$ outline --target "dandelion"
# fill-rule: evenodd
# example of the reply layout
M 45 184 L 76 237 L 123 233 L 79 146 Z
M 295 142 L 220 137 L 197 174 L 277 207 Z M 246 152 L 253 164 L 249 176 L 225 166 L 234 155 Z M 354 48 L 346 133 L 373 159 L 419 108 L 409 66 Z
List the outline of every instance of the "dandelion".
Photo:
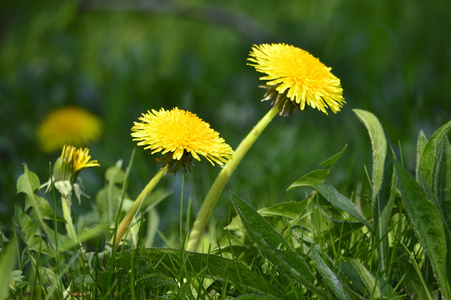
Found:
M 89 149 L 87 148 L 83 149 L 81 148 L 77 149 L 76 147 L 69 145 L 65 145 L 63 148 L 62 153 L 55 163 L 54 170 L 54 181 L 68 180 L 72 183 L 74 183 L 80 171 L 87 168 L 92 167 L 100 166 L 97 160 L 90 160 Z
M 81 170 L 92 167 L 100 166 L 97 160 L 91 160 L 88 148 L 81 148 L 77 149 L 76 147 L 69 145 L 64 145 L 61 155 L 55 163 L 53 170 L 53 180 L 55 188 L 59 191 L 62 197 L 61 202 L 62 206 L 63 216 L 66 222 L 66 229 L 69 237 L 75 240 L 77 239 L 75 228 L 72 221 L 71 214 L 71 198 L 73 190 L 80 202 L 81 190 L 79 185 L 75 182 Z
M 118 226 L 116 231 L 111 240 L 112 245 L 118 245 L 144 201 L 164 175 L 168 173 L 174 173 L 183 166 L 185 171 L 189 170 L 192 158 L 200 161 L 199 155 L 203 156 L 213 165 L 215 163 L 222 166 L 226 161 L 232 157 L 233 151 L 231 147 L 225 143 L 224 139 L 219 137 L 219 133 L 210 128 L 209 124 L 203 121 L 193 113 L 176 108 L 168 111 L 163 109 L 148 111 L 139 118 L 139 122 L 134 122 L 132 129 L 132 134 L 133 140 L 138 142 L 138 146 L 142 146 L 153 154 L 161 152 L 163 156 L 156 159 L 163 162 L 162 167 L 149 182 L 134 202 L 127 213 Z
M 250 65 L 255 67 L 258 72 L 266 73 L 266 76 L 259 78 L 268 81 L 263 87 L 268 89 L 263 100 L 273 99 L 273 106 L 264 117 L 260 120 L 243 140 L 235 151 L 232 159 L 228 161 L 215 180 L 202 204 L 189 237 L 186 247 L 188 251 L 196 251 L 200 245 L 201 236 L 205 229 L 207 222 L 220 195 L 230 177 L 242 159 L 259 136 L 277 114 L 291 116 L 297 110 L 304 110 L 308 105 L 327 114 L 326 108 L 330 108 L 335 113 L 339 111 L 345 102 L 342 95 L 341 81 L 330 72 L 331 68 L 326 67 L 316 58 L 304 50 L 285 44 L 264 44 L 253 46 L 249 57 Z
M 343 91 L 341 86 L 340 79 L 335 76 L 330 72 L 331 68 L 327 67 L 316 58 L 306 51 L 290 45 L 282 44 L 265 44 L 261 45 L 254 45 L 250 54 L 249 65 L 254 66 L 258 72 L 267 74 L 259 79 L 269 81 L 263 87 L 268 89 L 263 100 L 268 100 L 273 99 L 273 104 L 281 107 L 281 113 L 292 115 L 296 109 L 303 110 L 308 106 L 315 108 L 327 114 L 327 108 L 330 108 L 335 114 L 339 111 L 345 102 L 342 95 Z
M 144 149 L 151 150 L 152 154 L 159 152 L 164 156 L 158 160 L 163 161 L 163 166 L 169 164 L 169 172 L 176 172 L 182 165 L 186 171 L 191 164 L 191 158 L 201 161 L 199 155 L 203 156 L 213 165 L 215 163 L 222 166 L 226 161 L 232 157 L 233 151 L 231 147 L 225 143 L 224 139 L 219 137 L 219 133 L 213 130 L 208 123 L 203 121 L 193 113 L 176 108 L 169 111 L 162 109 L 149 111 L 139 118 L 140 122 L 135 122 L 132 128 L 132 136 L 134 141 L 138 141 L 138 146 L 144 146 Z
M 73 106 L 58 109 L 50 113 L 39 126 L 37 132 L 37 137 L 42 150 L 46 153 L 52 153 L 56 151 L 61 150 L 64 145 L 68 144 L 76 146 L 84 146 L 99 139 L 102 132 L 102 122 L 97 116 L 81 108 Z

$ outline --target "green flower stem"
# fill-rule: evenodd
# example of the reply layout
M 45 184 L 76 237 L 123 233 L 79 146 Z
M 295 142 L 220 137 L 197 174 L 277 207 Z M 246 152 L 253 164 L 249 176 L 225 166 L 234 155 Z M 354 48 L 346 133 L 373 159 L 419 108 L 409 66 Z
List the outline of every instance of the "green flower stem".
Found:
M 187 251 L 196 251 L 199 245 L 202 234 L 205 229 L 206 225 L 219 197 L 227 182 L 242 159 L 261 133 L 279 112 L 279 108 L 277 106 L 273 106 L 272 108 L 257 124 L 242 141 L 234 153 L 232 159 L 227 162 L 220 172 L 210 189 L 200 209 L 196 220 L 195 221 L 187 243 Z
M 70 196 L 72 194 L 69 194 L 68 198 L 64 196 L 62 196 L 61 200 L 62 206 L 63 216 L 66 222 L 66 228 L 68 236 L 72 239 L 78 243 L 77 236 L 73 222 L 71 216 L 71 210 L 70 205 L 71 201 Z
M 121 222 L 118 227 L 116 233 L 112 238 L 110 242 L 113 244 L 118 245 L 133 219 L 144 201 L 147 197 L 152 191 L 167 171 L 170 165 L 165 165 L 167 166 L 161 168 L 154 176 L 145 187 L 141 192 L 130 208 L 126 215 Z

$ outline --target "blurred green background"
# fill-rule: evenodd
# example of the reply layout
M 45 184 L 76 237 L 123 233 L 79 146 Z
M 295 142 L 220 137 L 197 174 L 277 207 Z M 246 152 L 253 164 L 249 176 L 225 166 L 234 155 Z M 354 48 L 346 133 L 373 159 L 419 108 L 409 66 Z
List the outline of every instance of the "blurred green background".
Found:
M 256 207 L 279 201 L 301 200 L 304 192 L 284 192 L 291 183 L 343 148 L 346 143 L 348 148 L 330 178 L 342 193 L 365 192 L 367 181 L 364 165 L 371 171 L 371 145 L 364 127 L 352 112 L 353 108 L 369 110 L 379 118 L 392 145 L 402 154 L 406 166 L 413 168 L 417 134 L 421 128 L 428 136 L 451 117 L 451 41 L 449 33 L 451 26 L 451 0 L 418 1 L 306 0 L 288 1 L 214 1 L 198 0 L 176 1 L 42 1 L 5 0 L 0 2 L 0 115 L 1 125 L 0 148 L 0 221 L 4 226 L 10 223 L 14 205 L 21 198 L 16 195 L 16 181 L 22 172 L 24 163 L 44 181 L 49 177 L 49 162 L 56 159 L 41 152 L 36 139 L 36 127 L 52 109 L 72 104 L 79 105 L 100 116 L 104 123 L 104 134 L 99 142 L 89 145 L 93 159 L 98 159 L 102 167 L 88 170 L 82 174 L 86 193 L 91 195 L 78 210 L 89 209 L 97 191 L 104 183 L 103 173 L 119 159 L 128 164 L 132 149 L 136 147 L 130 136 L 130 128 L 140 115 L 150 109 L 178 107 L 193 112 L 206 121 L 234 148 L 270 107 L 268 102 L 259 103 L 265 91 L 259 88 L 261 74 L 245 64 L 252 45 L 269 42 L 283 42 L 305 49 L 332 68 L 332 72 L 341 79 L 347 103 L 339 114 L 327 116 L 313 109 L 296 113 L 292 118 L 276 117 L 242 162 L 221 197 L 215 215 L 217 220 L 224 220 L 230 209 L 227 190 L 232 190 Z M 185 201 L 192 199 L 195 213 L 219 170 L 204 160 L 189 174 L 183 176 Z M 137 149 L 129 186 L 129 195 L 134 198 L 159 167 L 143 149 Z M 174 191 L 172 198 L 158 206 L 167 223 L 178 220 L 182 174 L 165 178 L 160 185 Z

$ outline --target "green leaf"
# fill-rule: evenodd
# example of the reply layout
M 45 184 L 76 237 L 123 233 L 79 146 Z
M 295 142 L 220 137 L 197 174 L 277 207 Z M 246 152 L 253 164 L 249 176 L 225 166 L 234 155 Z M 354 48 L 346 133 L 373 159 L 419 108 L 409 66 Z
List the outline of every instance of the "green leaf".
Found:
M 422 186 L 423 190 L 425 193 L 427 198 L 430 202 L 435 204 L 438 210 L 440 210 L 441 209 L 440 204 L 437 199 L 430 186 L 428 186 L 424 178 L 423 178 L 420 173 L 419 177 L 421 186 Z M 441 212 L 442 219 L 444 226 L 444 231 L 446 239 L 446 245 L 447 249 L 451 249 L 451 233 L 449 229 L 449 225 L 447 222 L 443 211 L 439 211 Z M 446 257 L 447 265 L 446 269 L 447 271 L 448 276 L 450 279 L 451 271 L 451 251 L 447 251 L 447 259 Z
M 409 253 L 407 247 L 400 247 L 400 251 L 403 251 L 403 255 L 399 255 L 399 258 L 397 259 L 397 263 L 399 267 L 401 275 L 405 275 L 402 283 L 406 291 L 410 295 L 415 295 L 415 299 L 426 299 L 430 300 L 433 299 L 425 283 L 423 278 L 419 267 L 415 258 L 415 254 Z
M 48 228 L 44 222 L 44 219 L 53 219 L 53 212 L 45 199 L 37 196 L 34 191 L 40 188 L 39 178 L 33 172 L 29 171 L 26 165 L 24 165 L 24 172 L 19 178 L 17 184 L 17 189 L 18 193 L 26 193 L 26 207 L 33 207 L 33 217 L 37 219 L 39 223 L 51 241 L 50 235 L 46 228 Z
M 429 142 L 421 133 L 418 141 L 416 178 L 417 182 L 422 182 L 423 177 L 427 183 L 422 183 L 423 187 L 429 186 L 433 189 L 429 194 L 435 193 L 433 197 L 428 194 L 428 198 L 436 204 L 441 214 L 445 228 L 445 232 L 447 244 L 447 248 L 451 250 L 451 160 L 451 146 L 447 135 L 451 129 L 451 122 L 448 122 L 434 133 Z M 451 251 L 448 251 L 447 266 L 448 275 L 451 279 Z
M 106 187 L 99 190 L 96 195 L 96 203 L 95 208 L 99 214 L 100 220 L 98 221 L 106 223 L 112 222 L 118 210 L 119 204 L 122 198 L 122 189 L 114 185 L 112 186 Z
M 139 273 L 141 274 L 145 282 L 148 287 L 154 289 L 159 288 L 157 289 L 165 288 L 169 290 L 174 290 L 178 288 L 177 284 L 174 279 L 168 276 L 165 276 L 165 274 L 159 270 L 153 267 L 152 265 L 147 264 L 138 268 Z
M 114 166 L 108 168 L 105 173 L 105 178 L 110 184 L 114 184 L 123 185 L 125 182 L 126 177 L 125 176 L 125 172 L 121 169 L 122 165 L 122 161 L 118 161 Z
M 347 148 L 347 145 L 345 145 L 341 151 L 333 155 L 333 156 L 326 160 L 321 163 L 320 166 L 326 166 L 326 169 L 328 175 L 332 169 L 335 165 L 336 163 Z
M 25 243 L 31 250 L 54 257 L 55 254 L 51 251 L 51 249 L 48 245 L 44 239 L 40 226 L 35 223 L 27 214 L 23 212 L 20 206 L 16 205 L 15 212 L 15 217 L 16 225 L 20 227 L 22 236 Z M 46 238 L 47 237 L 51 239 L 53 237 L 46 234 Z M 48 232 L 51 232 L 50 228 Z
M 236 254 L 249 250 L 250 247 L 246 246 L 242 240 L 241 237 L 237 237 L 236 235 L 232 235 L 228 234 L 230 235 L 225 236 L 218 242 L 218 246 L 214 249 L 211 251 L 215 254 L 226 253 L 235 254 L 235 256 L 239 256 Z M 243 259 L 239 258 L 241 262 L 245 261 L 245 260 L 244 256 Z M 252 259 L 254 258 L 253 256 Z
M 381 277 L 377 278 L 361 263 L 357 259 L 351 258 L 349 262 L 345 262 L 340 265 L 343 271 L 355 287 L 363 294 L 367 293 L 366 298 L 374 299 L 379 298 L 386 299 L 390 299 L 397 295 L 393 288 Z
M 25 193 L 26 195 L 30 195 L 34 194 L 34 191 L 40 188 L 40 182 L 38 176 L 34 173 L 28 170 L 27 165 L 24 164 L 24 172 L 19 178 L 17 182 L 17 193 Z
M 358 260 L 351 258 L 350 257 L 349 261 L 357 272 L 364 283 L 366 287 L 366 288 L 371 294 L 371 298 L 379 298 L 382 296 L 381 291 L 378 285 L 375 278 Z M 383 295 L 386 296 L 388 295 Z
M 364 283 L 352 264 L 348 262 L 340 262 L 340 267 L 343 272 L 353 286 L 362 294 L 366 293 L 366 288 L 365 283 Z
M 31 207 L 34 207 L 37 213 L 44 219 L 53 220 L 53 211 L 49 204 L 49 202 L 45 199 L 36 195 L 34 191 L 40 189 L 40 185 L 38 176 L 32 172 L 28 170 L 27 165 L 24 165 L 24 172 L 17 181 L 17 193 L 23 193 L 26 195 L 25 200 L 25 210 L 27 210 Z
M 254 209 L 235 195 L 232 195 L 232 201 L 245 229 L 247 235 L 252 242 L 255 243 L 262 253 L 274 266 L 278 271 L 291 278 L 301 283 L 318 293 L 323 293 L 313 285 L 314 276 L 304 259 L 297 253 L 278 231 L 277 231 Z
M 34 209 L 32 212 L 32 216 L 37 218 L 38 220 L 39 218 L 38 213 L 43 219 L 52 220 L 53 220 L 54 216 L 54 213 L 48 201 L 44 198 L 43 198 L 36 195 L 35 196 L 34 198 L 26 196 L 25 201 L 25 205 L 24 207 L 26 211 L 28 208 L 33 207 Z M 63 218 L 59 216 L 58 220 L 64 222 L 64 218 Z
M 437 177 L 437 187 L 436 192 L 438 205 L 440 209 L 444 219 L 444 223 L 448 231 L 451 232 L 451 173 L 451 147 L 450 142 L 447 138 L 444 143 L 440 157 L 440 163 L 438 164 Z
M 155 275 L 155 272 L 160 272 L 164 275 L 179 280 L 181 275 L 187 278 L 196 277 L 210 278 L 214 280 L 233 285 L 238 291 L 246 293 L 255 293 L 265 295 L 279 296 L 279 291 L 270 283 L 267 280 L 236 261 L 210 254 L 187 252 L 182 250 L 162 248 L 148 248 L 130 253 L 126 252 L 120 256 L 120 265 L 126 268 L 130 268 L 130 260 L 134 260 L 135 268 L 139 270 L 143 277 Z
M 397 186 L 396 177 L 394 173 L 393 159 L 394 155 L 393 151 L 389 151 L 389 155 L 386 156 L 385 162 L 384 175 L 381 187 L 375 199 L 373 207 L 373 215 L 375 230 L 374 236 L 377 240 L 376 244 L 377 246 L 379 266 L 383 274 L 387 274 L 385 271 L 390 262 L 389 261 L 390 259 L 387 253 L 389 249 L 388 244 L 388 238 L 389 226 L 392 215 L 392 210 L 396 196 Z
M 345 287 L 343 284 L 333 272 L 326 264 L 319 254 L 315 249 L 312 249 L 311 256 L 316 266 L 318 271 L 323 279 L 332 291 L 337 298 L 337 299 L 346 300 L 351 299 L 350 295 L 346 291 Z
M 418 172 L 422 155 L 425 147 L 427 143 L 427 139 L 423 131 L 421 129 L 418 136 L 417 144 L 416 163 L 416 168 L 415 170 L 418 177 Z
M 424 147 L 424 149 L 422 152 L 416 176 L 417 180 L 418 180 L 420 174 L 425 178 L 428 185 L 432 187 L 435 192 L 436 186 L 435 178 L 436 174 L 434 174 L 438 167 L 438 163 L 437 159 L 445 138 L 447 134 L 451 128 L 451 121 L 450 121 L 437 130 L 432 136 Z
M 43 266 L 39 266 L 38 270 L 41 280 L 47 284 L 52 283 L 56 283 L 58 279 L 57 279 L 58 277 L 52 268 L 50 268 Z
M 0 300 L 7 299 L 8 295 L 9 287 L 10 280 L 12 276 L 12 273 L 16 263 L 17 243 L 15 239 L 10 241 L 4 252 L 3 250 L 0 257 Z
M 10 280 L 16 282 L 16 283 L 20 282 L 24 282 L 23 280 L 25 277 L 22 270 L 15 270 L 11 272 L 10 276 Z M 0 269 L 1 271 L 1 267 Z
M 347 148 L 346 144 L 342 150 L 320 164 L 320 166 L 327 166 L 326 170 L 322 169 L 318 169 L 310 172 L 299 179 L 290 185 L 287 189 L 287 191 L 297 188 L 304 187 L 314 187 L 318 184 L 324 182 L 326 178 L 338 160 Z
M 371 140 L 372 148 L 372 160 L 373 164 L 372 181 L 372 197 L 373 201 L 374 201 L 381 187 L 383 179 L 384 169 L 384 164 L 387 148 L 387 144 L 384 132 L 382 127 L 379 121 L 375 115 L 367 111 L 362 110 L 358 109 L 353 109 L 354 112 L 363 123 L 367 129 Z
M 226 226 L 223 228 L 226 230 L 232 230 L 230 231 L 237 230 L 243 232 L 244 232 L 243 226 L 240 218 L 238 217 L 240 216 L 236 216 L 234 217 L 233 217 L 231 222 Z
M 128 198 L 127 197 L 124 192 L 126 176 L 124 171 L 121 169 L 122 165 L 122 161 L 118 161 L 115 165 L 107 169 L 105 173 L 105 177 L 107 184 L 104 188 L 100 189 L 96 195 L 96 208 L 100 216 L 100 221 L 105 223 L 109 223 L 114 222 L 115 217 L 118 212 L 119 207 L 123 200 Z
M 439 212 L 435 204 L 427 198 L 426 194 L 417 183 L 413 177 L 408 173 L 400 163 L 394 160 L 395 167 L 398 179 L 400 190 L 412 225 L 429 258 L 443 295 L 445 299 L 451 299 L 451 292 L 447 276 L 446 263 L 447 247 L 443 221 Z
M 338 192 L 333 186 L 326 182 L 316 185 L 316 190 L 329 202 L 334 206 L 348 213 L 366 226 L 370 229 L 372 229 L 371 225 L 365 218 L 357 209 L 353 202 Z
M 88 286 L 95 286 L 96 282 L 94 280 L 92 275 L 90 274 L 85 274 L 78 276 L 74 281 L 75 283 L 82 286 L 86 288 Z
M 321 169 L 317 169 L 317 170 L 312 171 L 302 177 L 290 185 L 287 189 L 287 191 L 297 188 L 304 187 L 313 187 L 320 183 L 324 182 L 324 181 L 328 174 L 326 170 Z
M 272 206 L 260 209 L 258 212 L 265 217 L 277 216 L 286 217 L 291 219 L 295 219 L 305 212 L 306 207 L 309 203 L 309 201 L 302 201 L 300 202 L 286 202 L 278 203 Z
M 278 299 L 270 296 L 254 295 L 243 295 L 235 298 L 233 299 L 246 300 L 252 300 L 269 299 Z

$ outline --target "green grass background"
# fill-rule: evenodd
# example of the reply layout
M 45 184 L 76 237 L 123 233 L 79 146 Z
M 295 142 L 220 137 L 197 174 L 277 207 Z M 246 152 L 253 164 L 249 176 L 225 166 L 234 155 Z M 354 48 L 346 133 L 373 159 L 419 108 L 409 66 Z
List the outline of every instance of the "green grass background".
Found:
M 86 191 L 92 198 L 103 183 L 103 172 L 121 158 L 127 165 L 132 149 L 137 146 L 130 138 L 130 127 L 145 110 L 178 107 L 195 113 L 210 124 L 234 148 L 269 108 L 269 103 L 260 103 L 264 90 L 258 88 L 260 73 L 245 64 L 252 45 L 267 42 L 283 42 L 305 49 L 325 63 L 342 82 L 346 104 L 340 113 L 327 115 L 313 109 L 296 113 L 292 119 L 277 117 L 259 139 L 242 162 L 220 198 L 214 217 L 224 223 L 231 206 L 227 190 L 232 190 L 258 208 L 265 204 L 301 198 L 300 192 L 284 192 L 290 184 L 348 144 L 348 148 L 329 179 L 344 194 L 369 191 L 364 166 L 371 167 L 370 141 L 364 128 L 350 109 L 359 108 L 373 112 L 380 120 L 392 145 L 400 145 L 407 167 L 413 168 L 416 138 L 421 128 L 428 136 L 451 118 L 451 41 L 449 37 L 451 2 L 446 0 L 424 1 L 299 0 L 295 1 L 150 1 L 130 2 L 128 7 L 114 5 L 115 1 L 7 1 L 0 2 L 0 221 L 7 229 L 16 201 L 16 181 L 22 172 L 24 163 L 42 179 L 49 177 L 49 163 L 57 157 L 43 154 L 37 144 L 36 129 L 47 113 L 58 107 L 74 103 L 100 115 L 104 122 L 104 135 L 98 143 L 90 145 L 92 157 L 100 161 L 101 167 L 85 171 L 82 176 Z M 185 197 L 191 200 L 195 213 L 219 170 L 204 160 L 183 177 Z M 143 149 L 137 149 L 129 184 L 129 193 L 133 199 L 159 167 Z M 159 213 L 165 217 L 167 228 L 178 219 L 182 174 L 163 179 L 160 185 L 174 191 L 173 197 L 158 206 Z M 91 201 L 85 198 L 81 206 L 73 205 L 81 212 L 90 208 Z M 155 4 L 153 11 L 132 3 Z

